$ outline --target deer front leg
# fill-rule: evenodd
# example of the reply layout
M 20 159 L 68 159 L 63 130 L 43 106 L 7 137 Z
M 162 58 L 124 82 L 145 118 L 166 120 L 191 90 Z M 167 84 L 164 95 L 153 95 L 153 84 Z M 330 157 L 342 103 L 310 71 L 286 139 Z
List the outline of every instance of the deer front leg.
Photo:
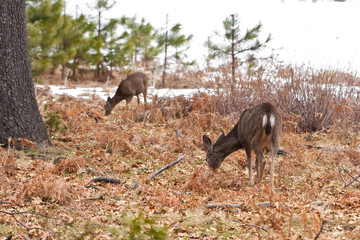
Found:
M 254 184 L 252 170 L 251 154 L 251 148 L 249 147 L 245 147 L 246 154 L 247 158 L 248 166 L 249 173 L 250 185 L 253 186 Z

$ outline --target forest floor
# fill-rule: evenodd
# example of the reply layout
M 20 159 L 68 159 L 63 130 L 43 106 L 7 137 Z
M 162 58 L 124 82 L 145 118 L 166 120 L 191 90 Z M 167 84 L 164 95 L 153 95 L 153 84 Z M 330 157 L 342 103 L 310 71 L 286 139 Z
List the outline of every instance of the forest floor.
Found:
M 52 127 L 51 137 L 52 147 L 40 149 L 33 148 L 29 142 L 23 141 L 28 146 L 26 150 L 0 149 L 0 239 L 310 239 L 360 239 L 360 180 L 351 181 L 360 174 L 360 137 L 358 132 L 350 127 L 343 129 L 336 127 L 310 133 L 297 133 L 293 117 L 283 117 L 284 127 L 280 145 L 286 153 L 277 156 L 275 160 L 275 181 L 276 193 L 272 195 L 269 185 L 268 164 L 266 165 L 263 182 L 250 187 L 245 152 L 240 150 L 228 156 L 218 171 L 213 173 L 207 167 L 202 139 L 203 134 L 207 134 L 214 141 L 223 131 L 227 133 L 232 129 L 243 109 L 230 115 L 221 115 L 215 112 L 205 111 L 203 107 L 208 101 L 206 95 L 196 96 L 189 100 L 180 99 L 175 103 L 160 106 L 156 101 L 138 106 L 135 100 L 128 107 L 123 103 L 117 105 L 110 116 L 103 117 L 105 102 L 94 95 L 88 99 L 78 99 L 64 96 L 53 102 L 51 96 L 44 94 L 38 96 L 40 111 L 46 120 L 51 119 L 60 124 L 46 123 Z M 151 174 L 176 160 L 183 155 L 180 162 L 151 179 Z M 97 181 L 96 177 L 107 177 L 102 181 Z

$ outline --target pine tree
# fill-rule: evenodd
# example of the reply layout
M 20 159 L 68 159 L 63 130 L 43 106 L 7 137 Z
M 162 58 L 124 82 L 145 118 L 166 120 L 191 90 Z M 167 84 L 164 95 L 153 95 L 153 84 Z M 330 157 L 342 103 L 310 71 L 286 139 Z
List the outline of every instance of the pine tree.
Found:
M 80 64 L 88 64 L 90 56 L 88 52 L 91 48 L 91 44 L 92 38 L 95 28 L 95 24 L 91 22 L 88 22 L 84 15 L 80 15 L 77 19 L 71 19 L 71 28 L 68 32 L 64 33 L 67 37 L 66 36 L 67 41 L 70 45 L 71 51 L 72 53 L 74 50 L 74 54 L 67 54 L 73 58 L 65 63 L 72 71 L 72 80 L 77 81 L 77 70 Z
M 224 56 L 230 56 L 231 60 L 231 68 L 232 72 L 231 85 L 232 91 L 235 86 L 235 71 L 238 65 L 245 64 L 243 63 L 249 64 L 250 67 L 254 65 L 256 58 L 254 54 L 261 49 L 265 47 L 267 43 L 271 40 L 271 35 L 269 34 L 266 40 L 262 42 L 259 41 L 259 34 L 262 28 L 262 24 L 260 23 L 248 30 L 242 36 L 240 29 L 240 23 L 239 18 L 237 14 L 232 14 L 223 21 L 223 25 L 225 32 L 222 36 L 226 39 L 229 44 L 223 46 L 214 44 L 209 39 L 205 44 L 209 50 L 209 58 L 211 59 Z
M 53 49 L 57 43 L 61 40 L 60 30 L 63 20 L 61 14 L 63 6 L 63 0 L 29 0 L 28 2 L 27 15 L 27 25 L 29 45 L 32 69 L 34 75 L 38 75 L 47 70 L 56 67 L 53 64 Z
M 124 48 L 128 50 L 131 57 L 132 65 L 139 61 L 145 62 L 145 64 L 148 68 L 148 61 L 153 60 L 156 56 L 160 54 L 160 49 L 156 46 L 151 45 L 157 36 L 157 32 L 150 23 L 146 23 L 144 17 L 139 24 L 138 22 L 137 24 L 136 17 L 130 18 L 124 18 L 122 19 L 122 23 L 126 29 L 122 37 L 125 41 L 124 45 L 127 46 Z
M 181 24 L 177 23 L 172 27 L 171 28 L 169 32 L 167 28 L 168 21 L 168 17 L 167 16 L 166 25 L 166 30 L 164 34 L 158 36 L 158 44 L 163 47 L 164 53 L 164 60 L 162 80 L 161 87 L 165 87 L 166 72 L 169 58 L 173 58 L 177 60 L 180 60 L 184 55 L 185 51 L 189 48 L 187 45 L 191 40 L 193 36 L 193 35 L 186 36 L 186 35 L 180 33 L 182 28 Z M 169 50 L 170 52 L 173 47 L 174 52 L 170 57 L 168 56 Z
M 109 26 L 107 25 L 112 25 L 117 20 L 112 19 L 106 24 L 102 24 L 102 16 L 103 12 L 110 10 L 115 4 L 117 2 L 113 1 L 111 2 L 108 0 L 96 0 L 96 2 L 94 8 L 97 12 L 97 25 L 96 30 L 97 34 L 93 39 L 92 43 L 92 47 L 95 52 L 95 53 L 91 55 L 91 59 L 96 66 L 96 73 L 95 71 L 96 76 L 100 77 L 101 75 L 104 76 L 105 71 L 106 73 L 106 68 L 104 62 L 104 56 L 103 51 L 106 47 L 107 36 L 106 31 L 107 31 Z

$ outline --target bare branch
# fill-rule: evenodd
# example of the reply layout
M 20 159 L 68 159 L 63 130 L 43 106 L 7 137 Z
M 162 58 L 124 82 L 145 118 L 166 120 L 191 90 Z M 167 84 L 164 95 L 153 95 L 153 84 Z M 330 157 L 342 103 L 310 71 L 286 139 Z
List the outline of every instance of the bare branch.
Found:
M 210 203 L 208 204 L 204 207 L 208 209 L 221 208 L 231 207 L 234 208 L 240 208 L 244 205 L 243 203 L 239 204 L 235 204 L 225 203 L 227 204 L 219 203 Z
M 324 220 L 323 219 L 320 230 L 314 239 L 315 240 L 317 240 L 322 232 L 324 227 L 324 225 L 326 221 Z
M 41 227 L 29 227 L 16 218 L 15 214 L 16 215 L 25 214 L 29 214 L 44 217 L 50 219 L 55 220 L 55 225 L 60 225 L 56 222 L 60 219 L 58 218 L 49 216 L 44 214 L 33 212 L 26 212 L 28 211 L 22 212 L 9 212 L 1 210 L 0 209 L 0 213 L 2 213 L 7 214 L 12 216 L 14 220 L 29 231 L 29 230 L 38 229 L 42 230 L 47 231 L 47 230 Z
M 243 224 L 239 226 L 249 226 L 258 228 L 266 232 L 267 232 L 269 231 L 265 228 L 257 225 L 251 224 Z
M 120 184 L 121 182 L 121 180 L 116 178 L 106 177 L 95 177 L 95 178 L 89 181 L 85 186 L 85 187 L 89 187 L 89 184 L 92 182 L 101 182 L 112 183 L 116 183 Z
M 345 169 L 344 168 L 344 172 L 348 174 L 352 179 L 349 183 L 345 184 L 344 187 L 345 188 L 349 186 L 354 182 L 356 182 L 354 181 L 360 182 L 358 179 L 359 177 L 360 179 L 360 175 L 359 175 L 355 177 L 354 177 Z
M 24 215 L 28 214 L 43 217 L 52 220 L 54 220 L 56 226 L 60 226 L 59 220 L 60 222 L 61 220 L 64 224 L 64 227 L 70 231 L 74 236 L 76 238 L 77 238 L 75 234 L 71 228 L 74 228 L 79 234 L 79 232 L 76 227 L 68 224 L 67 222 L 60 218 L 56 217 L 49 216 L 45 214 L 34 212 L 25 211 L 21 212 L 9 212 L 2 210 L 0 210 L 0 213 L 11 215 L 14 220 L 28 231 L 36 229 L 42 230 L 48 232 L 52 235 L 55 236 L 53 232 L 49 230 L 42 227 L 30 227 L 25 224 L 19 220 L 16 216 L 17 215 Z
M 156 172 L 152 175 L 151 174 L 150 179 L 152 179 L 159 174 L 165 170 L 166 170 L 170 168 L 180 162 L 183 157 L 183 155 L 180 155 L 178 159 L 175 161 L 162 168 Z

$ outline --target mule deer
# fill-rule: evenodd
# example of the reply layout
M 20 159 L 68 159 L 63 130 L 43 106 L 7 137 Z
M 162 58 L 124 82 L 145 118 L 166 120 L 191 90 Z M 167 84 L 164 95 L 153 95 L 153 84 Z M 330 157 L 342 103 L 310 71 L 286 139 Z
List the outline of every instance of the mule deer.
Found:
M 215 169 L 219 168 L 224 159 L 230 154 L 238 149 L 245 148 L 248 163 L 250 184 L 254 185 L 252 173 L 251 151 L 254 150 L 256 157 L 257 183 L 261 182 L 265 165 L 264 156 L 264 150 L 266 149 L 270 151 L 270 182 L 272 192 L 275 192 L 274 185 L 274 158 L 278 149 L 279 140 L 282 130 L 282 122 L 280 114 L 272 104 L 268 103 L 263 103 L 246 110 L 241 114 L 240 119 L 233 129 L 225 137 L 224 133 L 219 137 L 214 145 L 212 145 L 211 140 L 205 135 L 203 135 L 203 142 L 207 150 L 206 160 L 210 168 Z
M 130 102 L 135 95 L 136 95 L 138 100 L 138 104 L 140 104 L 139 96 L 137 96 L 141 93 L 143 94 L 145 103 L 148 101 L 146 101 L 147 91 L 147 86 L 148 78 L 146 74 L 139 72 L 137 72 L 132 74 L 125 79 L 121 81 L 119 85 L 113 98 L 108 97 L 105 107 L 105 116 L 109 115 L 115 106 L 121 101 L 125 99 L 126 100 L 126 104 L 130 103 Z

